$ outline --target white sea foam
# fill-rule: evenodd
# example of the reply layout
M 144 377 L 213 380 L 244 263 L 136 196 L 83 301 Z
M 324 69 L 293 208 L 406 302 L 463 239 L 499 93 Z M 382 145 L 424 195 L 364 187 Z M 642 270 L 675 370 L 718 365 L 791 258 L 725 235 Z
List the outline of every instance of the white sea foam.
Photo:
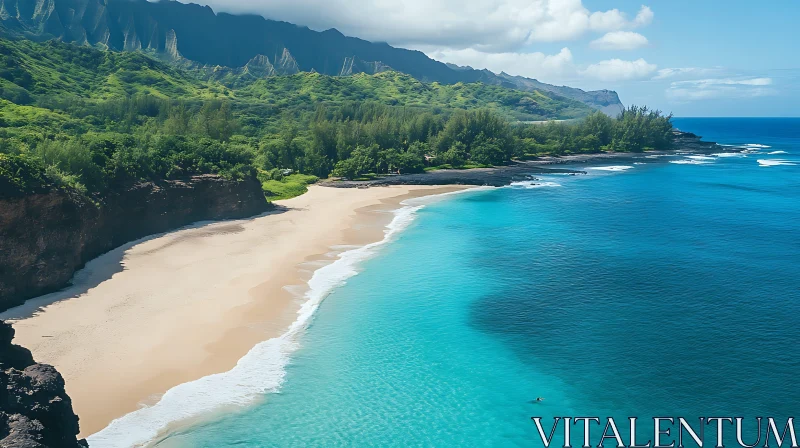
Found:
M 563 186 L 555 182 L 545 181 L 521 181 L 519 182 L 514 182 L 509 185 L 513 188 L 518 188 L 533 189 L 537 188 L 558 187 Z
M 739 152 L 730 152 L 726 153 L 715 153 L 711 155 L 719 158 L 732 157 L 747 157 L 747 155 Z
M 229 371 L 208 376 L 176 386 L 167 391 L 156 404 L 142 408 L 114 420 L 104 429 L 88 437 L 88 441 L 93 448 L 117 448 L 141 446 L 153 441 L 172 423 L 199 417 L 221 408 L 248 405 L 266 393 L 277 391 L 282 384 L 290 355 L 298 348 L 297 336 L 303 332 L 319 305 L 330 292 L 358 273 L 357 268 L 360 263 L 376 254 L 377 250 L 410 224 L 419 209 L 447 195 L 476 190 L 470 189 L 407 200 L 401 203 L 402 207 L 394 212 L 395 216 L 386 229 L 384 238 L 380 241 L 342 252 L 334 262 L 316 270 L 308 283 L 309 287 L 304 296 L 305 301 L 298 311 L 298 317 L 284 334 L 257 344 Z
M 714 162 L 703 160 L 698 160 L 686 158 L 687 159 L 675 160 L 671 161 L 668 163 L 679 164 L 701 165 L 705 165 L 713 163 Z
M 689 159 L 700 161 L 713 161 L 716 159 L 713 157 L 706 156 L 700 155 L 691 155 L 686 157 Z
M 634 168 L 632 167 L 634 166 L 602 166 L 598 167 L 592 167 L 586 168 L 590 170 L 611 171 L 623 171 Z
M 787 154 L 789 154 L 785 151 L 779 150 L 777 151 L 773 151 L 766 153 L 769 155 Z
M 753 148 L 769 148 L 772 146 L 754 143 L 743 144 L 744 147 Z
M 798 164 L 789 160 L 779 159 L 760 159 L 756 161 L 760 164 L 759 165 L 763 167 L 780 166 L 794 166 Z

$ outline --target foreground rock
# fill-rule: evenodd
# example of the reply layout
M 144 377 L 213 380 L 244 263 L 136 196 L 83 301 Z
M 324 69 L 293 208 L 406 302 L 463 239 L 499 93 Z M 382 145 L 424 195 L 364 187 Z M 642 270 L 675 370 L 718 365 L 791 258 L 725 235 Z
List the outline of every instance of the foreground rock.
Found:
M 64 380 L 53 366 L 35 363 L 30 352 L 25 348 L 12 344 L 14 333 L 13 327 L 0 320 L 0 447 L 38 448 L 42 447 L 83 447 L 88 445 L 84 440 L 78 441 L 79 417 L 73 413 L 71 401 L 64 388 Z
M 78 195 L 59 189 L 14 196 L 0 196 L 0 311 L 23 303 L 26 299 L 57 290 L 67 285 L 74 273 L 88 261 L 122 244 L 148 235 L 168 231 L 197 221 L 242 218 L 262 213 L 269 208 L 258 181 L 254 178 L 238 182 L 211 175 L 203 175 L 177 181 L 166 181 L 158 184 L 147 182 L 104 198 L 102 204 L 97 205 Z

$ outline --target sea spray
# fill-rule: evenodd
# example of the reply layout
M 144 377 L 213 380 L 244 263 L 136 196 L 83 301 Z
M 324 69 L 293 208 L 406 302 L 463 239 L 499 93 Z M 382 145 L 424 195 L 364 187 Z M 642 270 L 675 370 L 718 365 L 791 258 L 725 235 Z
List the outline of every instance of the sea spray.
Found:
M 610 166 L 603 166 L 591 167 L 587 168 L 588 170 L 607 171 L 624 171 L 635 168 L 633 166 L 625 165 L 614 165 Z
M 308 283 L 308 289 L 304 296 L 305 300 L 298 311 L 298 317 L 284 334 L 258 344 L 239 360 L 234 368 L 226 372 L 210 375 L 174 387 L 167 391 L 156 404 L 142 408 L 114 420 L 104 429 L 88 437 L 88 441 L 93 448 L 117 448 L 141 446 L 154 441 L 173 423 L 200 417 L 225 407 L 249 405 L 264 394 L 278 391 L 283 381 L 290 356 L 299 346 L 297 338 L 307 326 L 320 303 L 336 288 L 358 273 L 357 265 L 376 254 L 379 248 L 390 241 L 413 221 L 417 211 L 428 204 L 452 194 L 485 189 L 490 187 L 483 187 L 415 198 L 400 202 L 402 207 L 394 211 L 394 218 L 387 226 L 382 240 L 341 253 L 335 261 L 315 271 Z

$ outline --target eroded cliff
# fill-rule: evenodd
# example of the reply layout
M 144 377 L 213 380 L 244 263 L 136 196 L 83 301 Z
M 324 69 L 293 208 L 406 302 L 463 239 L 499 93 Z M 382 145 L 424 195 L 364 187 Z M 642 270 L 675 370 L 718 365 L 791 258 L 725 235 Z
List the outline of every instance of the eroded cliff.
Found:
M 151 234 L 164 232 L 196 221 L 241 218 L 255 215 L 266 211 L 269 205 L 264 198 L 260 185 L 255 178 L 237 182 L 212 175 L 203 175 L 180 180 L 140 183 L 122 192 L 109 195 L 98 205 L 68 191 L 59 189 L 15 196 L 0 197 L 0 311 L 23 303 L 27 299 L 62 288 L 67 285 L 75 272 L 91 259 L 119 245 Z

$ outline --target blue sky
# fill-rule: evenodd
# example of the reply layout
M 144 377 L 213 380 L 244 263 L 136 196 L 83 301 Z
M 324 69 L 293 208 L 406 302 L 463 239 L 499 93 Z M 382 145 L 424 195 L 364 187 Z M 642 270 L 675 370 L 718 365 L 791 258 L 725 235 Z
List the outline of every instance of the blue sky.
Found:
M 769 0 L 758 3 L 739 0 L 403 0 L 202 0 L 218 11 L 255 13 L 320 30 L 336 28 L 348 35 L 422 51 L 437 60 L 535 78 L 550 83 L 590 89 L 615 89 L 625 104 L 637 104 L 674 112 L 676 116 L 800 116 L 800 10 L 800 0 Z
M 649 104 L 680 116 L 800 116 L 800 0 L 772 0 L 758 3 L 740 0 L 717 1 L 697 0 L 669 0 L 651 4 L 655 17 L 650 25 L 637 31 L 648 38 L 649 45 L 638 50 L 613 52 L 613 56 L 628 59 L 640 57 L 662 69 L 681 68 L 717 69 L 691 72 L 679 77 L 656 80 L 642 80 L 605 84 L 617 90 L 625 103 Z M 734 89 L 704 98 L 677 98 L 667 94 L 673 82 L 728 78 L 737 79 L 769 78 L 772 83 L 760 92 L 744 92 Z M 626 10 L 635 10 L 642 1 L 585 0 L 584 5 L 590 9 L 604 9 L 614 7 Z M 597 52 L 585 45 L 574 45 L 572 49 L 576 60 L 591 60 Z M 600 88 L 605 83 L 588 82 L 586 88 Z

